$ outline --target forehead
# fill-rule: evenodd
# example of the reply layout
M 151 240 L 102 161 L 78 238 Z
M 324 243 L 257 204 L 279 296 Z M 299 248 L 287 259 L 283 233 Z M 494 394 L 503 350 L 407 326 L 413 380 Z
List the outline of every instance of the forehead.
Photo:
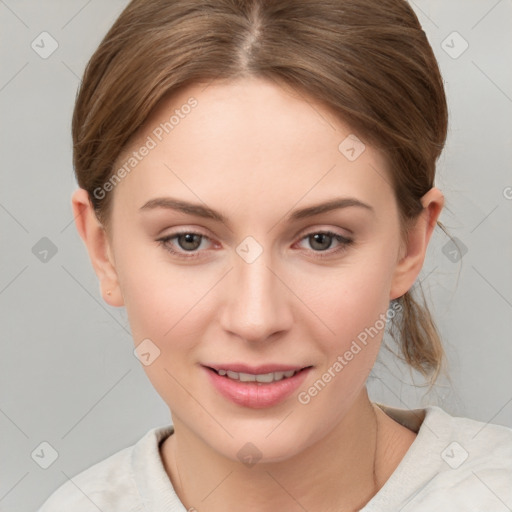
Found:
M 392 193 L 384 156 L 374 148 L 355 139 L 352 129 L 326 108 L 300 92 L 271 81 L 255 78 L 246 78 L 233 81 L 214 81 L 209 84 L 196 84 L 183 89 L 161 101 L 115 164 L 118 169 L 131 158 L 133 167 L 115 190 L 116 195 L 126 188 L 124 195 L 136 208 L 152 197 L 168 194 L 196 202 L 203 197 L 219 205 L 239 206 L 251 203 L 283 205 L 283 200 L 293 203 L 303 199 L 311 203 L 338 195 L 356 195 L 365 202 L 390 202 Z

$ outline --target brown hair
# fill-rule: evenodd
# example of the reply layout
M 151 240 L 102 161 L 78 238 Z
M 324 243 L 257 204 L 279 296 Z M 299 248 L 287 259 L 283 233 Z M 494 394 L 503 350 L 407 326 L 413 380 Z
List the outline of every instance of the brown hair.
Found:
M 128 4 L 104 38 L 87 65 L 77 97 L 72 124 L 74 167 L 79 186 L 87 191 L 99 220 L 107 227 L 112 193 L 98 199 L 94 192 L 112 177 L 116 160 L 152 111 L 164 97 L 190 84 L 209 80 L 256 76 L 280 82 L 325 105 L 364 140 L 381 149 L 387 157 L 405 236 L 408 223 L 422 212 L 421 198 L 434 184 L 436 162 L 445 143 L 448 113 L 442 78 L 433 52 L 414 12 L 405 0 L 133 0 Z M 417 303 L 410 291 L 395 301 L 401 305 L 401 312 L 393 321 L 392 337 L 399 341 L 406 362 L 434 382 L 441 368 L 444 354 L 438 333 L 427 306 Z

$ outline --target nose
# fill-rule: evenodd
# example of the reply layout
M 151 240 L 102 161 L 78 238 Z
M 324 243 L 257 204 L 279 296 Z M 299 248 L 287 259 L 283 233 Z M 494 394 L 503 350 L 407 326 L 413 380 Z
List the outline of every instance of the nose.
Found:
M 220 319 L 223 329 L 244 340 L 251 342 L 264 341 L 277 334 L 282 334 L 293 326 L 293 314 L 291 301 L 293 294 L 287 281 L 285 273 L 273 267 L 270 251 L 263 251 L 254 261 L 246 260 L 237 254 L 234 255 L 234 262 L 232 271 L 226 276 L 228 280 Z

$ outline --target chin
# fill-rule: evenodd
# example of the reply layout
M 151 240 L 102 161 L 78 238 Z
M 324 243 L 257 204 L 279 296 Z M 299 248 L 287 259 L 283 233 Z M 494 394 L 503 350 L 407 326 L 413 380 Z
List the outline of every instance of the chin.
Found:
M 273 419 L 273 426 L 269 429 L 267 424 L 259 428 L 254 426 L 254 420 L 248 425 L 235 430 L 226 424 L 227 430 L 232 434 L 233 438 L 225 436 L 205 441 L 222 456 L 235 462 L 241 462 L 249 468 L 257 464 L 267 464 L 283 462 L 298 456 L 305 450 L 323 437 L 324 432 L 311 432 L 304 430 L 308 423 L 304 422 L 301 426 L 295 427 L 291 424 L 286 425 L 290 420 L 285 420 L 281 425 Z

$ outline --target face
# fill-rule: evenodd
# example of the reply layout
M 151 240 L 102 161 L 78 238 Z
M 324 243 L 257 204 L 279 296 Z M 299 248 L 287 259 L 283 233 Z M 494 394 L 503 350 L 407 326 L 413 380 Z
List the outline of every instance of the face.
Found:
M 138 150 L 137 163 L 114 188 L 111 216 L 111 251 L 120 289 L 136 345 L 144 347 L 147 376 L 171 410 L 175 424 L 230 459 L 237 460 L 239 450 L 249 441 L 258 448 L 265 461 L 283 460 L 303 451 L 336 427 L 356 401 L 377 356 L 390 299 L 394 298 L 393 277 L 401 251 L 398 210 L 384 156 L 371 146 L 353 145 L 352 130 L 324 107 L 276 84 L 256 78 L 191 86 L 163 102 L 117 162 L 118 169 Z M 302 370 L 293 376 L 270 384 L 235 382 L 209 368 L 265 374 L 274 369 Z M 311 207 L 339 200 L 337 208 L 311 211 Z

